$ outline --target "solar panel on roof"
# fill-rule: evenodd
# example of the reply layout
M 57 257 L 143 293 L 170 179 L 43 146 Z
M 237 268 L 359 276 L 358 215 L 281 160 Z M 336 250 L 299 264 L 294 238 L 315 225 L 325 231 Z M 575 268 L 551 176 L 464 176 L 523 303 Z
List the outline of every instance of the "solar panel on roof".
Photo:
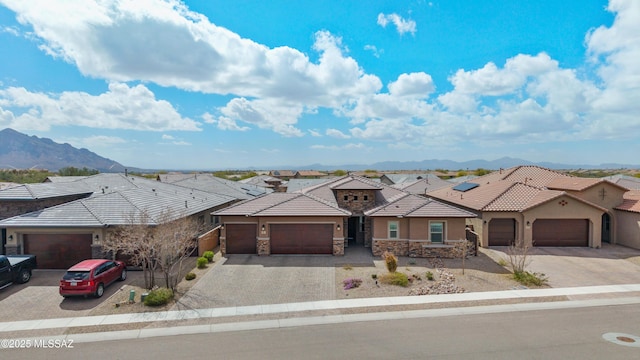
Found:
M 470 190 L 479 186 L 480 185 L 476 183 L 464 182 L 453 187 L 453 190 L 455 190 L 463 192 Z

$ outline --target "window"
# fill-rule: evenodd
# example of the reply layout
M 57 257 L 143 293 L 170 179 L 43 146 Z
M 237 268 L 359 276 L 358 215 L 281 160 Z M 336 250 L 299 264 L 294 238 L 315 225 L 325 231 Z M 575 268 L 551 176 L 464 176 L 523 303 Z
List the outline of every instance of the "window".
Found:
M 432 243 L 442 243 L 444 239 L 445 233 L 445 223 L 443 222 L 430 222 L 430 239 Z
M 343 201 L 348 201 L 348 195 L 344 195 L 343 199 L 345 200 Z
M 358 201 L 358 196 L 356 195 L 354 195 L 353 198 L 354 201 Z
M 363 199 L 364 201 L 368 201 L 368 195 L 363 195 Z
M 359 222 L 360 232 L 364 232 L 365 230 L 365 218 L 364 216 L 360 216 L 359 218 Z
M 389 221 L 388 224 L 388 238 L 391 239 L 397 239 L 398 237 L 398 230 L 399 226 L 397 221 Z

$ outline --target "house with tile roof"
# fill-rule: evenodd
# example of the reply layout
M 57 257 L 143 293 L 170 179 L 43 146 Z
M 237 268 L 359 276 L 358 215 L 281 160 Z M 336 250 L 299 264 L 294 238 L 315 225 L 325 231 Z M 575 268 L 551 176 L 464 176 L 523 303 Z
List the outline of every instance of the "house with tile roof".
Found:
M 624 202 L 615 208 L 616 214 L 616 222 L 618 231 L 616 239 L 617 244 L 639 249 L 640 249 L 640 188 L 629 191 L 624 194 Z
M 158 222 L 164 212 L 169 211 L 180 216 L 191 217 L 200 223 L 204 233 L 217 226 L 217 219 L 211 216 L 211 212 L 252 197 L 242 190 L 230 191 L 228 186 L 214 187 L 218 192 L 199 189 L 190 182 L 185 186 L 170 184 L 125 174 L 109 174 L 105 173 L 86 177 L 69 182 L 55 182 L 23 185 L 0 191 L 0 205 L 3 210 L 8 209 L 17 213 L 0 220 L 3 237 L 3 251 L 7 254 L 36 254 L 40 268 L 66 268 L 84 259 L 102 257 L 102 241 L 110 236 L 116 227 L 130 225 L 131 218 L 138 218 L 142 211 L 149 215 L 151 227 Z
M 223 226 L 220 238 L 222 254 L 323 254 L 344 255 L 345 248 L 358 246 L 371 248 L 374 255 L 379 255 L 385 251 L 392 251 L 397 255 L 421 257 L 430 254 L 430 248 L 451 248 L 450 240 L 458 240 L 466 238 L 465 219 L 475 217 L 475 213 L 431 199 L 415 195 L 369 179 L 352 175 L 347 175 L 309 186 L 292 193 L 274 193 L 242 202 L 212 213 L 216 216 L 220 216 Z
M 519 166 L 497 171 L 472 180 L 433 191 L 428 195 L 444 202 L 462 207 L 477 214 L 479 218 L 467 220 L 469 224 L 480 237 L 482 246 L 506 246 L 516 243 L 531 246 L 575 246 L 599 248 L 603 242 L 618 243 L 620 225 L 617 207 L 623 203 L 623 198 L 628 189 L 605 179 L 577 178 L 537 166 Z

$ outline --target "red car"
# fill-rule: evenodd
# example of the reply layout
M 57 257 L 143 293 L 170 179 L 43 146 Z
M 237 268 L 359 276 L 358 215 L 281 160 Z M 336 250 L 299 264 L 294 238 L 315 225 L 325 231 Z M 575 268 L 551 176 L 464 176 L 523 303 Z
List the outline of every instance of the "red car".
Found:
M 101 259 L 84 260 L 68 269 L 68 270 L 60 281 L 59 292 L 63 297 L 92 295 L 99 298 L 103 295 L 105 287 L 117 280 L 122 281 L 126 279 L 127 271 L 124 263 L 120 261 Z

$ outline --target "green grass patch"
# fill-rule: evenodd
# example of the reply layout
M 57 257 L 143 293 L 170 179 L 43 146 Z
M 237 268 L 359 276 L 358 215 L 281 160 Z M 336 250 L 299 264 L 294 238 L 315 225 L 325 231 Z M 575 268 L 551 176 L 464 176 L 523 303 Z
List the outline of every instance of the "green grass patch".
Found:
M 548 280 L 545 274 L 541 273 L 532 273 L 525 271 L 523 272 L 514 272 L 513 278 L 521 284 L 527 286 L 542 286 L 547 284 Z
M 380 282 L 385 283 L 383 284 L 395 285 L 399 286 L 406 287 L 408 286 L 409 282 L 407 275 L 403 273 L 399 272 L 392 272 L 378 277 Z

